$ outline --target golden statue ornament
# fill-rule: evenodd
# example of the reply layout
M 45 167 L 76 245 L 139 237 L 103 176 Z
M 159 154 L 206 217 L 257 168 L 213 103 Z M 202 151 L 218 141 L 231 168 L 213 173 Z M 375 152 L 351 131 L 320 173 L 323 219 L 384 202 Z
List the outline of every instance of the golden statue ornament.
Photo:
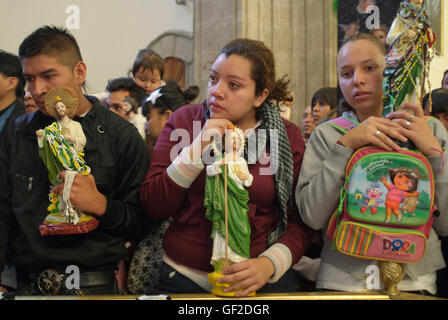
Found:
M 378 265 L 380 272 L 380 280 L 383 284 L 385 288 L 385 294 L 392 296 L 396 296 L 400 294 L 398 287 L 399 282 L 403 279 L 405 273 L 404 264 L 388 261 L 378 261 Z

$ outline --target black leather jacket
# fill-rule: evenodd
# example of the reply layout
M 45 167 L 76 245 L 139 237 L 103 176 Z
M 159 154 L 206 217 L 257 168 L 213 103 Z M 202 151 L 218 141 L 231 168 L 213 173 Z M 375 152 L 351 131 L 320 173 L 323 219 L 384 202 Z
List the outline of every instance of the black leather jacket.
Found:
M 96 98 L 87 96 L 93 107 L 84 118 L 74 117 L 81 123 L 88 142 L 84 148 L 86 162 L 90 167 L 99 191 L 107 197 L 107 208 L 105 213 L 100 219 L 100 224 L 97 229 L 85 235 L 67 236 L 40 236 L 38 227 L 47 214 L 48 196 L 50 185 L 46 168 L 38 154 L 36 132 L 55 120 L 44 115 L 40 111 L 19 117 L 13 126 L 9 127 L 0 150 L 0 271 L 3 270 L 6 253 L 10 262 L 22 273 L 29 274 L 48 268 L 64 269 L 69 265 L 77 265 L 81 271 L 100 270 L 115 270 L 118 261 L 126 256 L 128 252 L 125 245 L 128 240 L 141 240 L 146 234 L 151 224 L 140 207 L 138 189 L 145 176 L 149 163 L 148 149 L 134 126 L 102 106 Z
M 11 105 L 14 109 L 12 113 L 7 120 L 7 121 L 2 131 L 0 131 L 0 146 L 1 144 L 1 140 L 3 136 L 3 132 L 5 132 L 6 131 L 8 126 L 17 118 L 22 115 L 25 114 L 25 109 L 24 104 L 20 99 L 16 99 L 9 107 L 8 105 L 8 109 Z M 3 109 L 6 111 L 7 108 Z

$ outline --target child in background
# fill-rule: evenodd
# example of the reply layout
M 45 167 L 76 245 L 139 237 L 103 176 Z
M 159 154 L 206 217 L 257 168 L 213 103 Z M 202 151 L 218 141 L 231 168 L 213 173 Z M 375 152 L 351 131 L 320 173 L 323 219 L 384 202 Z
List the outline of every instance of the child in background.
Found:
M 168 80 L 166 84 L 153 92 L 146 100 L 146 101 L 142 107 L 148 110 L 147 116 L 148 120 L 146 129 L 146 137 L 149 149 L 151 153 L 160 134 L 166 122 L 171 114 L 180 107 L 188 104 L 198 96 L 199 92 L 199 88 L 195 86 L 188 87 L 183 93 L 176 81 Z
M 165 85 L 165 82 L 162 80 L 164 75 L 165 65 L 165 61 L 160 55 L 148 48 L 139 51 L 137 55 L 133 64 L 132 68 L 129 73 L 132 74 L 132 77 L 136 85 L 142 88 L 148 97 L 153 91 L 161 86 Z M 143 108 L 142 113 L 145 117 L 149 111 L 147 108 Z

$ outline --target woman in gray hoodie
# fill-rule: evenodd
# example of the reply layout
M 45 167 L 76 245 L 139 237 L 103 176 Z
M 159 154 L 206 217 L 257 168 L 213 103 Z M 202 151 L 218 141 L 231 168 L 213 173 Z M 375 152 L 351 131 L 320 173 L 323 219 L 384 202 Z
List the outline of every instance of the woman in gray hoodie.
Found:
M 325 236 L 325 230 L 332 214 L 338 207 L 341 189 L 344 183 L 347 162 L 356 149 L 370 144 L 387 150 L 399 150 L 400 148 L 395 141 L 412 141 L 419 150 L 428 157 L 434 172 L 435 186 L 435 203 L 441 215 L 434 217 L 434 224 L 429 237 L 425 254 L 419 262 L 405 265 L 406 275 L 397 288 L 403 291 L 417 291 L 424 290 L 432 294 L 436 294 L 436 271 L 445 266 L 437 233 L 442 236 L 448 235 L 448 179 L 447 156 L 448 132 L 436 118 L 426 123 L 421 106 L 414 104 L 403 105 L 405 110 L 392 113 L 383 118 L 382 88 L 383 72 L 385 65 L 385 50 L 383 45 L 370 35 L 360 34 L 349 39 L 341 48 L 337 57 L 337 68 L 339 84 L 348 109 L 344 114 L 358 124 L 344 135 L 328 123 L 321 124 L 314 130 L 307 145 L 295 194 L 297 204 L 303 221 L 315 230 L 324 229 L 324 245 L 321 254 L 321 262 L 316 281 L 316 288 L 343 291 L 361 291 L 367 289 L 379 289 L 366 284 L 370 271 L 375 269 L 376 261 L 360 259 L 343 254 L 332 248 L 332 241 Z

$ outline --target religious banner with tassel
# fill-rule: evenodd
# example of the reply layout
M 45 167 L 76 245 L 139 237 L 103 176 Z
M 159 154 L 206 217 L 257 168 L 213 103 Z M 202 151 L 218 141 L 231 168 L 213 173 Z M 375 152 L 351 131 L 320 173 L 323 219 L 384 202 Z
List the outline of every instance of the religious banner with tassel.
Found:
M 425 95 L 425 84 L 430 93 L 431 87 L 429 76 L 430 63 L 434 55 L 435 35 L 433 31 L 424 4 L 429 0 L 410 0 L 401 2 L 397 15 L 390 28 L 386 39 L 389 49 L 386 59 L 386 68 L 384 72 L 383 90 L 384 94 L 384 102 L 383 115 L 399 110 L 401 105 L 411 102 L 422 104 L 422 100 Z M 399 293 L 397 288 L 405 273 L 404 265 L 399 263 L 387 261 L 380 261 L 379 264 L 381 281 L 384 285 L 388 294 L 395 295 Z M 416 149 L 412 143 L 408 143 L 405 147 L 409 149 Z M 429 95 L 429 113 L 431 110 L 431 93 Z

